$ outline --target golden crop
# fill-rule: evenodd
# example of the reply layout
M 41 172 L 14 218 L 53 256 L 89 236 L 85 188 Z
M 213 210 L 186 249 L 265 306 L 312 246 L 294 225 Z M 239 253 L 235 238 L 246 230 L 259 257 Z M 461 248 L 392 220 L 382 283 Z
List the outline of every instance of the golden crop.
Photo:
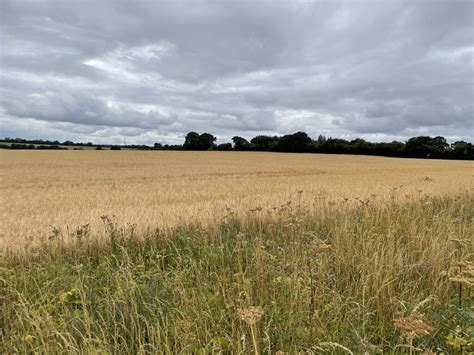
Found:
M 375 203 L 392 199 L 414 199 L 429 195 L 458 194 L 474 187 L 474 164 L 468 161 L 421 160 L 361 156 L 228 152 L 54 151 L 0 151 L 1 192 L 1 206 L 0 237 L 3 246 L 29 239 L 48 236 L 55 227 L 62 231 L 73 230 L 88 223 L 92 230 L 102 229 L 101 216 L 106 215 L 119 223 L 131 223 L 141 227 L 169 227 L 181 222 L 200 222 L 206 225 L 214 223 L 230 213 L 240 216 L 248 214 L 250 210 L 268 212 L 289 202 L 312 213 L 317 213 L 321 206 L 356 206 L 361 203 Z
M 51 151 L 1 151 L 0 156 L 2 180 L 0 271 L 0 329 L 0 353 L 62 352 L 109 353 L 299 353 L 377 353 L 420 352 L 471 353 L 474 345 L 469 333 L 469 314 L 473 306 L 474 194 L 473 163 L 465 161 L 416 160 L 358 156 L 229 152 Z

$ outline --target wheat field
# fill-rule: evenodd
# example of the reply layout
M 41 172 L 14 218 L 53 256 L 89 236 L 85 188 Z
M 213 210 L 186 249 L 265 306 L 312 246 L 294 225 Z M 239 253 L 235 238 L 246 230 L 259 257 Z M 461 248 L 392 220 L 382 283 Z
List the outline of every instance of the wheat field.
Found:
M 165 353 L 371 354 L 470 353 L 474 350 L 473 306 L 474 263 L 474 204 L 472 162 L 398 159 L 358 156 L 259 153 L 92 151 L 26 152 L 1 152 L 1 212 L 2 254 L 0 258 L 0 353 L 148 354 Z
M 88 224 L 90 229 L 97 230 L 102 227 L 101 216 L 107 215 L 120 223 L 136 224 L 138 228 L 153 227 L 166 228 L 181 223 L 198 222 L 210 226 L 230 213 L 242 217 L 255 209 L 269 212 L 288 202 L 299 205 L 312 214 L 323 205 L 356 206 L 366 199 L 376 203 L 391 199 L 415 199 L 425 196 L 454 195 L 474 188 L 474 164 L 468 161 L 452 161 L 405 159 L 358 156 L 261 153 L 212 152 L 70 151 L 50 152 L 0 151 L 1 191 L 1 210 L 0 239 L 3 246 L 45 238 L 55 229 L 67 232 Z

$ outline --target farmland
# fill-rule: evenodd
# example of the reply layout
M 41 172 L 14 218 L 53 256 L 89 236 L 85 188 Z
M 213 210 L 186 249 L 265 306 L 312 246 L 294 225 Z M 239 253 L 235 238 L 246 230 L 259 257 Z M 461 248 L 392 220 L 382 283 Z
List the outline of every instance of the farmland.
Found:
M 190 352 L 312 352 L 355 353 L 431 351 L 439 350 L 457 352 L 472 350 L 472 309 L 474 210 L 474 167 L 471 161 L 417 160 L 360 156 L 227 152 L 1 151 L 1 280 L 1 352 L 109 352 L 113 353 Z
M 265 214 L 270 213 L 273 209 L 289 202 L 313 213 L 330 204 L 335 204 L 334 208 L 356 206 L 366 199 L 373 203 L 382 203 L 389 199 L 403 200 L 417 199 L 425 196 L 454 195 L 474 188 L 474 167 L 471 161 L 441 161 L 354 156 L 258 153 L 192 152 L 75 151 L 61 152 L 28 152 L 0 151 L 0 159 L 2 179 L 1 194 L 4 201 L 1 206 L 2 222 L 0 229 L 1 244 L 20 243 L 25 240 L 47 237 L 54 227 L 64 232 L 86 225 L 97 232 L 103 230 L 100 216 L 107 215 L 117 222 L 136 224 L 138 229 L 148 226 L 167 228 L 180 223 L 198 222 L 208 226 L 213 225 L 230 212 L 244 218 L 251 209 L 262 208 Z

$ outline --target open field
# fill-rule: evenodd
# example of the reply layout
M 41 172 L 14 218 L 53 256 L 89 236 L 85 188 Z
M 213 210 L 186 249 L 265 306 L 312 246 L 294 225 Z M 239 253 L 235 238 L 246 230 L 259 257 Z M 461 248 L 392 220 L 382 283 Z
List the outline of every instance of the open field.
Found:
M 106 215 L 121 223 L 137 224 L 138 229 L 146 226 L 169 227 L 181 222 L 199 222 L 210 226 L 230 212 L 243 217 L 249 210 L 262 207 L 265 214 L 289 201 L 312 213 L 326 205 L 336 203 L 336 207 L 357 205 L 367 198 L 376 203 L 392 199 L 403 200 L 435 195 L 454 195 L 474 188 L 474 163 L 466 161 L 417 160 L 359 156 L 216 152 L 60 151 L 0 151 L 1 195 L 2 199 L 0 232 L 1 244 L 21 243 L 27 239 L 49 236 L 54 227 L 66 232 L 88 224 L 92 231 L 103 230 L 101 216 Z
M 472 286 L 474 282 L 473 238 L 474 200 L 471 194 L 459 198 L 430 198 L 420 202 L 380 205 L 364 205 L 353 211 L 335 211 L 329 214 L 303 215 L 294 210 L 284 210 L 276 221 L 268 223 L 257 218 L 244 225 L 234 218 L 227 218 L 213 231 L 197 226 L 183 226 L 167 233 L 152 231 L 141 234 L 105 219 L 106 237 L 98 240 L 91 235 L 71 235 L 69 244 L 56 237 L 31 250 L 29 255 L 10 255 L 0 261 L 0 353 L 99 353 L 103 354 L 188 353 L 298 353 L 390 353 L 394 354 L 433 351 L 454 354 L 472 353 L 474 343 Z
M 472 288 L 474 281 L 474 203 L 472 162 L 391 159 L 374 157 L 260 153 L 118 152 L 71 151 L 25 152 L 0 151 L 2 174 L 2 223 L 3 253 L 0 259 L 0 353 L 84 353 L 89 354 L 216 353 L 385 353 L 398 354 L 440 352 L 463 355 L 474 351 L 474 324 Z

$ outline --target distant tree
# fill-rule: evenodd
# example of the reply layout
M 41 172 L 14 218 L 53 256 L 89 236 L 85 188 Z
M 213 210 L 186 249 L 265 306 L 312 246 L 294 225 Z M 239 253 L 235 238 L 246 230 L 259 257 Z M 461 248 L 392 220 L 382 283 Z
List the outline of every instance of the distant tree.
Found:
M 454 159 L 467 159 L 474 160 L 474 144 L 463 141 L 457 141 L 452 144 L 451 143 L 450 152 L 450 157 Z
M 427 136 L 420 136 L 416 137 L 411 137 L 405 144 L 405 148 L 408 156 L 412 157 L 416 157 L 425 158 L 430 156 L 431 150 L 431 144 L 432 138 Z
M 327 138 L 323 135 L 319 135 L 317 139 L 313 141 L 312 142 L 310 145 L 310 151 L 316 153 L 317 153 L 321 152 L 321 146 L 326 142 Z
M 232 140 L 234 144 L 234 150 L 239 151 L 249 151 L 254 149 L 253 145 L 243 138 L 238 136 L 234 136 L 232 139 Z
M 41 150 L 67 150 L 68 148 L 63 147 L 56 145 L 39 145 L 35 148 Z
M 208 133 L 199 134 L 196 132 L 190 132 L 185 136 L 185 141 L 183 145 L 183 150 L 209 150 L 214 148 L 214 142 L 216 141 L 216 137 Z
M 298 132 L 296 133 L 282 136 L 279 140 L 278 146 L 278 150 L 284 152 L 308 152 L 310 148 L 310 145 L 312 142 L 311 138 L 304 132 Z
M 368 154 L 370 151 L 372 144 L 360 138 L 358 138 L 351 141 L 350 142 L 348 146 L 349 146 L 349 152 L 353 154 Z
M 121 147 L 117 146 L 111 146 L 110 150 L 116 150 L 114 151 L 121 150 Z
M 323 143 L 327 141 L 327 138 L 323 135 L 319 135 L 317 141 L 319 143 Z
M 186 135 L 185 140 L 185 141 L 183 145 L 183 149 L 186 150 L 199 150 L 200 142 L 200 136 L 198 133 L 194 132 L 190 132 Z
M 35 149 L 35 146 L 31 144 L 30 145 L 19 143 L 13 143 L 10 145 L 10 149 Z
M 260 135 L 251 139 L 250 143 L 254 145 L 256 151 L 269 151 L 276 150 L 278 146 L 279 141 L 279 137 L 275 136 L 272 136 Z
M 319 152 L 326 153 L 343 154 L 348 152 L 349 144 L 349 142 L 343 139 L 333 138 L 330 137 L 324 142 L 319 145 Z
M 448 144 L 446 139 L 445 138 L 441 136 L 438 136 L 433 139 L 436 147 L 437 147 L 442 150 L 449 148 L 449 144 Z
M 102 150 L 104 149 L 100 146 L 98 146 L 94 149 L 97 150 Z
M 153 149 L 154 148 L 156 150 L 161 150 L 163 149 L 163 145 L 160 143 L 154 143 Z
M 211 150 L 214 146 L 214 142 L 216 141 L 216 137 L 208 133 L 203 133 L 199 136 L 198 143 L 198 150 Z
M 386 156 L 399 157 L 405 155 L 405 146 L 403 142 L 393 141 L 389 143 L 384 142 L 376 143 L 369 143 L 371 147 L 367 154 Z
M 166 144 L 164 145 L 163 146 L 163 150 L 174 150 L 172 151 L 179 150 L 184 150 L 182 145 L 170 145 Z
M 217 150 L 222 151 L 231 151 L 233 150 L 232 145 L 231 143 L 224 143 L 217 145 Z
M 449 145 L 446 141 L 444 137 L 439 136 L 434 138 L 427 136 L 419 136 L 411 138 L 406 142 L 405 147 L 408 156 L 412 157 L 425 158 L 437 158 L 444 157 L 447 152 Z

